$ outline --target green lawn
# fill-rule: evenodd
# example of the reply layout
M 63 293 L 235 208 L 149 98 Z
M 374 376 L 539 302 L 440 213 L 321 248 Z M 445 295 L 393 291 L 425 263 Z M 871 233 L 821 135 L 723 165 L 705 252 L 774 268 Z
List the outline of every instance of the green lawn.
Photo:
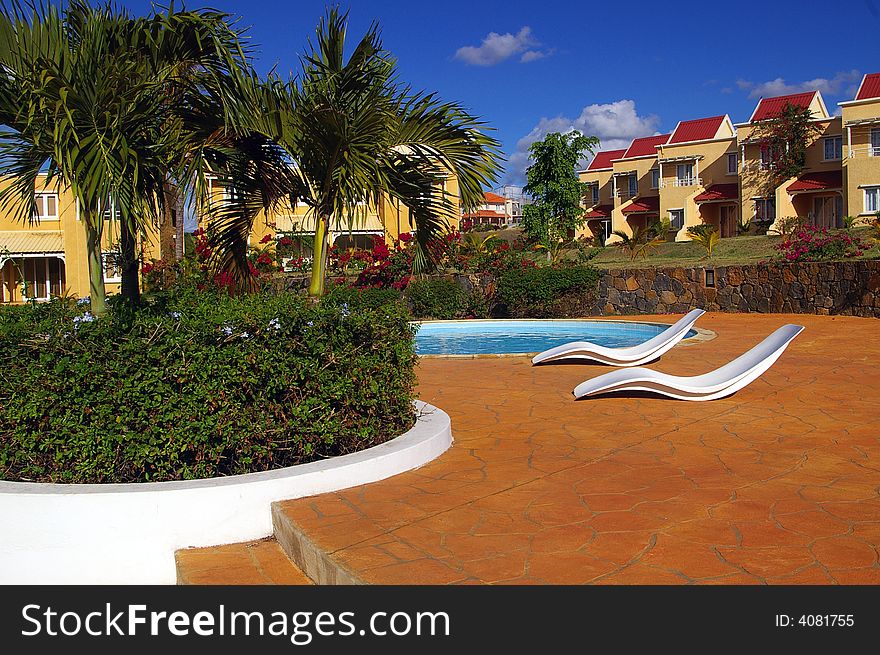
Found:
M 629 254 L 612 245 L 606 248 L 592 261 L 596 266 L 601 268 L 701 266 L 707 264 L 718 266 L 753 264 L 760 262 L 778 259 L 778 253 L 774 247 L 781 242 L 781 236 L 739 236 L 730 238 L 721 239 L 713 252 L 711 258 L 705 259 L 705 249 L 695 242 L 672 242 L 661 244 L 647 257 L 639 257 L 634 262 L 630 260 Z M 874 245 L 858 259 L 880 259 L 880 250 L 877 243 L 872 240 L 870 227 L 851 230 L 853 234 Z

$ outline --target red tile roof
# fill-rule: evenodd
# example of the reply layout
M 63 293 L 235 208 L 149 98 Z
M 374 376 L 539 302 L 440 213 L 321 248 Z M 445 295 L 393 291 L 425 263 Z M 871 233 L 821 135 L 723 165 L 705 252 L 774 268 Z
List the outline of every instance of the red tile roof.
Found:
M 719 128 L 726 117 L 724 115 L 680 122 L 674 131 L 668 143 L 671 144 L 713 139 L 717 133 Z
M 842 170 L 832 171 L 807 173 L 800 176 L 797 181 L 791 184 L 787 187 L 787 192 L 810 191 L 818 191 L 842 188 Z
M 623 214 L 643 213 L 652 212 L 659 212 L 659 196 L 651 196 L 637 199 L 621 210 Z
M 705 191 L 697 195 L 693 200 L 698 203 L 727 200 L 737 200 L 739 196 L 739 191 L 738 184 L 713 184 Z
M 505 204 L 506 200 L 503 196 L 490 192 L 484 192 L 484 199 L 487 204 Z
M 880 73 L 873 73 L 865 76 L 855 98 L 857 100 L 861 100 L 873 98 L 880 98 Z
M 817 92 L 813 91 L 804 93 L 786 95 L 768 98 L 762 98 L 759 102 L 749 122 L 760 121 L 777 117 L 782 111 L 787 104 L 789 104 L 799 107 L 808 108 Z
M 599 205 L 592 210 L 586 213 L 585 216 L 586 219 L 609 218 L 611 215 L 613 209 L 613 205 Z
M 668 140 L 671 134 L 666 134 L 634 139 L 629 147 L 621 158 L 624 159 L 652 155 L 656 155 L 656 147 L 665 144 Z
M 502 212 L 498 212 L 491 210 L 478 210 L 475 212 L 471 212 L 463 214 L 462 217 L 463 218 L 487 217 L 492 218 L 506 218 L 506 214 Z
M 598 152 L 590 163 L 586 170 L 590 171 L 606 169 L 612 169 L 612 160 L 621 158 L 627 150 L 621 149 L 617 150 L 602 151 Z

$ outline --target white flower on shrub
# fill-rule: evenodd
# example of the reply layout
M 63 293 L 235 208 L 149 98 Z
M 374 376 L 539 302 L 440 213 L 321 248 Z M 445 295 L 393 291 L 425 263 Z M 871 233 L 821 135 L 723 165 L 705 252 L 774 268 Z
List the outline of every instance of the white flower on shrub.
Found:
M 76 304 L 82 306 L 80 305 L 85 305 L 90 303 L 90 298 L 91 297 L 88 296 L 81 298 L 76 301 Z
M 233 333 L 233 329 L 229 324 L 225 325 L 221 328 L 221 332 L 227 336 L 231 336 Z
M 343 303 L 341 306 L 341 314 L 343 318 L 347 318 L 350 314 L 351 313 L 349 309 L 348 303 Z
M 177 311 L 173 311 L 169 313 L 170 317 L 176 320 L 180 320 L 181 316 L 182 316 L 181 312 Z
M 268 329 L 270 329 L 274 331 L 277 331 L 281 329 L 280 321 L 278 318 L 274 318 L 269 322 L 268 327 Z
M 246 339 L 250 338 L 251 335 L 247 332 L 245 331 L 246 332 L 242 332 L 240 336 L 242 339 Z

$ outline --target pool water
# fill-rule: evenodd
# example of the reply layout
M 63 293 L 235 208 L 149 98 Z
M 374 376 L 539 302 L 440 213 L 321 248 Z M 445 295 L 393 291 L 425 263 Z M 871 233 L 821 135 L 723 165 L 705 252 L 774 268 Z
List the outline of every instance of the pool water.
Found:
M 470 320 L 421 324 L 416 336 L 416 352 L 420 355 L 506 354 L 523 353 L 536 353 L 572 341 L 587 341 L 607 347 L 623 347 L 636 345 L 653 337 L 669 326 L 634 322 L 612 321 L 574 321 Z M 686 338 L 696 335 L 696 330 L 690 330 Z

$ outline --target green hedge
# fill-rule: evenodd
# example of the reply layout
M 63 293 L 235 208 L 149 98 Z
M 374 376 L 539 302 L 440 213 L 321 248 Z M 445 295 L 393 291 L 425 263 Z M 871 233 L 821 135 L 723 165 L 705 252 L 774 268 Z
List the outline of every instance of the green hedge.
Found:
M 413 317 L 420 319 L 432 319 L 449 320 L 462 317 L 468 310 L 468 295 L 456 282 L 444 279 L 413 280 L 407 287 L 406 296 L 409 302 Z
M 503 273 L 499 279 L 498 292 L 498 300 L 506 309 L 507 314 L 514 317 L 561 317 L 582 315 L 594 298 L 600 274 L 596 268 L 588 265 L 557 268 L 550 267 L 514 269 Z
M 0 479 L 63 482 L 122 482 L 204 478 L 272 469 L 359 450 L 382 442 L 407 430 L 414 423 L 414 339 L 404 304 L 385 295 L 338 292 L 313 306 L 297 295 L 224 297 L 201 293 L 160 299 L 154 306 L 136 310 L 115 307 L 105 319 L 89 321 L 85 308 L 66 300 L 33 307 L 8 307 L 0 310 L 0 365 L 5 376 L 0 391 Z

